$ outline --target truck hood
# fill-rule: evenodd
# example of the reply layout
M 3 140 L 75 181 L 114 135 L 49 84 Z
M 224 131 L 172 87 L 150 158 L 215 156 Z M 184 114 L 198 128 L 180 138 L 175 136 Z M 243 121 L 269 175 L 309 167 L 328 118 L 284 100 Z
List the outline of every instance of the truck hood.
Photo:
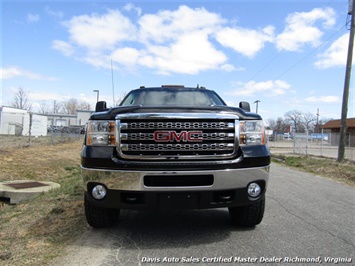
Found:
M 111 108 L 106 111 L 93 113 L 90 117 L 90 120 L 114 120 L 116 116 L 120 114 L 145 113 L 188 113 L 193 115 L 193 113 L 224 113 L 227 115 L 234 115 L 238 116 L 240 120 L 262 120 L 261 116 L 255 113 L 246 112 L 240 108 L 235 107 L 223 106 L 216 106 L 196 107 L 188 106 L 190 107 L 168 106 L 151 106 L 147 107 L 141 106 L 127 106 L 123 107 L 117 107 Z

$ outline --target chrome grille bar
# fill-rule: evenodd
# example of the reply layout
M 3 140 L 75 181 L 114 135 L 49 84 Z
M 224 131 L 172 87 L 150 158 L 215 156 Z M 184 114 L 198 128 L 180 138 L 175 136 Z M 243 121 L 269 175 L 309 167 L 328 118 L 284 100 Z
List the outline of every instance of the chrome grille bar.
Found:
M 126 123 L 122 123 L 121 127 L 123 128 L 121 129 L 214 129 L 212 128 L 219 129 L 227 129 L 234 128 L 234 124 L 233 123 L 219 122 L 192 122 L 194 121 L 186 122 L 149 122 L 145 121 L 145 122 L 138 121 L 136 122 Z
M 239 121 L 237 116 L 227 115 L 227 118 L 222 115 L 211 114 L 210 118 L 207 113 L 200 116 L 196 114 L 194 118 L 179 114 L 172 118 L 165 114 L 155 114 L 151 116 L 144 114 L 129 114 L 129 116 L 119 115 L 116 118 L 116 148 L 119 156 L 125 159 L 156 160 L 172 159 L 181 160 L 222 159 L 232 158 L 236 155 L 239 145 L 238 139 L 239 131 Z

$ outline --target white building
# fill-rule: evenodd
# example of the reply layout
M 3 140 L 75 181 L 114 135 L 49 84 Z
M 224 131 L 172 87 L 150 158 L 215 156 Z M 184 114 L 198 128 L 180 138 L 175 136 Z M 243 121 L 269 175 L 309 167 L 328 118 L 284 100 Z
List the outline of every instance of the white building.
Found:
M 86 125 L 87 121 L 88 121 L 90 116 L 94 111 L 84 110 L 77 110 L 77 114 L 76 115 L 58 114 L 45 114 L 46 117 L 47 115 L 48 121 L 48 126 L 63 127 L 77 126 L 81 126 Z
M 42 115 L 32 114 L 26 110 L 2 106 L 4 107 L 0 107 L 0 134 L 24 136 L 28 136 L 30 134 L 33 136 L 47 136 L 47 117 Z
M 80 125 L 85 125 L 88 121 L 91 114 L 95 112 L 94 111 L 84 110 L 77 110 L 77 119 L 76 121 L 77 125 L 82 126 Z
M 55 114 L 37 114 L 31 113 L 26 110 L 2 106 L 4 107 L 0 107 L 0 134 L 10 135 L 27 136 L 31 133 L 31 135 L 34 136 L 46 136 L 47 134 L 48 128 L 67 128 L 71 127 L 76 128 L 85 126 L 90 116 L 94 111 L 81 110 L 77 110 L 77 115 Z M 31 125 L 31 132 L 30 131 L 30 123 Z
M 58 114 L 45 114 L 45 115 L 48 119 L 48 126 L 63 127 L 68 127 L 72 125 L 76 125 L 77 116 L 76 115 Z

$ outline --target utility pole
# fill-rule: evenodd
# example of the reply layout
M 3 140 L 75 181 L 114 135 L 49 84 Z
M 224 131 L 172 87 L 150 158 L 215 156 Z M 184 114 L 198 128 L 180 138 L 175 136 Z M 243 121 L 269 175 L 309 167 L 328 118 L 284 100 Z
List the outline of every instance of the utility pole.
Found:
M 112 85 L 113 100 L 113 107 L 117 106 L 116 105 L 115 102 L 114 87 L 114 82 L 113 71 L 113 67 L 112 58 L 111 61 L 111 71 Z
M 316 113 L 317 118 L 316 127 L 316 133 L 319 133 L 319 115 L 320 117 L 319 111 L 319 107 L 317 110 L 317 115 Z
M 256 113 L 258 113 L 258 103 L 261 101 L 257 100 L 253 103 L 256 103 Z
M 353 0 L 349 0 L 349 10 L 348 15 L 352 16 L 351 17 L 350 26 L 350 32 L 348 50 L 345 79 L 344 84 L 343 98 L 342 105 L 341 119 L 340 132 L 340 136 L 337 161 L 340 162 L 344 160 L 346 140 L 346 133 L 347 127 L 346 123 L 348 107 L 349 92 L 351 73 L 352 61 L 354 41 L 354 29 L 355 27 L 354 22 L 355 6 Z

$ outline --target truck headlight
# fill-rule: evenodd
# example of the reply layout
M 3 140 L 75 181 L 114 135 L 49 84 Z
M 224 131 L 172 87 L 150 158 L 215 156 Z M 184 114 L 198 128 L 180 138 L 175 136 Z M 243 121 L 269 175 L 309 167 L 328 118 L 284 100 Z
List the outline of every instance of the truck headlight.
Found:
M 241 145 L 261 145 L 266 144 L 264 127 L 263 122 L 262 120 L 249 120 L 245 121 L 240 121 L 240 131 L 239 140 Z
M 115 133 L 114 135 L 115 127 L 115 122 L 113 121 L 98 121 L 92 120 L 88 122 L 86 140 L 86 144 L 90 146 L 111 146 L 115 145 Z

